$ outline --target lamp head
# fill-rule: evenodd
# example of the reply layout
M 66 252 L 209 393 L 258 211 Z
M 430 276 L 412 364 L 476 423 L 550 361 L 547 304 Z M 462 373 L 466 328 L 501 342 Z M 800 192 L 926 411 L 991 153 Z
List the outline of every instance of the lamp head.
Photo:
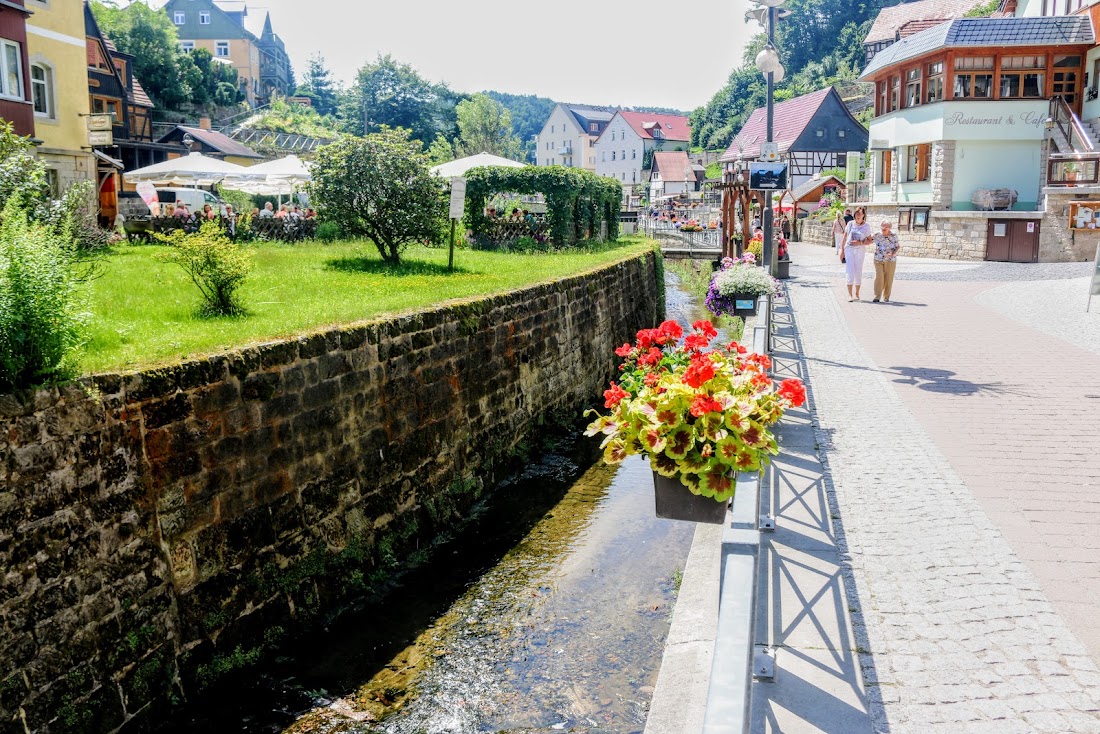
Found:
M 785 0 L 753 0 L 763 6 L 770 8 L 779 7 Z
M 1047 117 L 1044 122 L 1044 125 L 1047 131 L 1053 130 L 1055 123 L 1053 117 Z
M 757 55 L 755 59 L 755 66 L 764 74 L 775 73 L 782 69 L 778 54 L 772 45 L 768 43 Z

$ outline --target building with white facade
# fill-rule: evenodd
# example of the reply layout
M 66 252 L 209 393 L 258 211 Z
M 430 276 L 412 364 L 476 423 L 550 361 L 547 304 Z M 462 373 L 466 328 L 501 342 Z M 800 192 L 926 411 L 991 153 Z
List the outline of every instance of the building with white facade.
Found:
M 595 142 L 607 127 L 617 111 L 610 108 L 560 103 L 555 107 L 536 139 L 536 165 L 543 166 L 558 165 L 581 168 L 595 172 L 596 168 Z
M 685 116 L 656 114 L 644 112 L 621 111 L 616 113 L 595 143 L 596 171 L 599 175 L 612 177 L 628 186 L 645 182 L 644 168 L 650 151 L 676 150 L 687 151 L 690 145 L 689 119 Z

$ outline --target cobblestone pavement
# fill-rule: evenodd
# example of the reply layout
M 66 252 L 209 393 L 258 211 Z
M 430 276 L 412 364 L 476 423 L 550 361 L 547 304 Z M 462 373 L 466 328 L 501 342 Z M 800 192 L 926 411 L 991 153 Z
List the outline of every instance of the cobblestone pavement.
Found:
M 811 385 L 819 446 L 835 493 L 837 536 L 850 561 L 853 621 L 875 729 L 894 733 L 987 732 L 991 734 L 1100 732 L 1100 638 L 1095 622 L 1100 615 L 1100 454 L 1095 444 L 1100 432 L 1100 388 L 1092 384 L 1100 370 L 1100 355 L 1085 346 L 1094 336 L 1086 321 L 1076 327 L 1086 333 L 1074 343 L 1060 336 L 1056 318 L 1044 329 L 1032 328 L 1001 289 L 1009 278 L 1030 290 L 1043 282 L 1077 285 L 1088 265 L 1023 266 L 902 260 L 892 304 L 848 303 L 831 249 L 795 244 L 789 290 Z M 1058 299 L 1046 300 L 1046 309 L 1058 309 Z

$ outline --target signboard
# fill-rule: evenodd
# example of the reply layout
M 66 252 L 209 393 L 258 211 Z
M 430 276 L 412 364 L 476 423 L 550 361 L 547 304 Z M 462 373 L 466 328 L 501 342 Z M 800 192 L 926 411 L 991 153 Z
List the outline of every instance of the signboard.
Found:
M 451 190 L 449 219 L 462 219 L 464 215 L 466 180 L 460 177 L 455 177 L 451 179 Z
M 88 122 L 87 127 L 89 131 L 96 132 L 110 132 L 112 129 L 114 116 L 111 114 L 92 114 L 88 116 Z
M 93 147 L 102 146 L 113 146 L 113 132 L 109 129 L 105 131 L 88 131 L 88 144 Z
M 787 189 L 787 166 L 783 163 L 750 163 L 750 189 L 757 190 L 781 191 Z
M 779 150 L 778 143 L 774 142 L 765 142 L 760 144 L 760 160 L 766 162 L 775 162 L 779 160 Z

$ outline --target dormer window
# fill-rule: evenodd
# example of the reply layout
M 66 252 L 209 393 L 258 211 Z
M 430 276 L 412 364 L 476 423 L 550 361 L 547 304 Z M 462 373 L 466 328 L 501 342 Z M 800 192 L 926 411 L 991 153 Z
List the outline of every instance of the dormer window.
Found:
M 199 21 L 200 25 L 209 25 L 211 22 L 211 15 L 209 11 L 199 11 Z
M 597 133 L 599 130 L 598 123 L 596 123 L 592 122 L 589 127 L 590 131 L 590 132 Z
M 186 24 L 186 13 L 182 11 L 175 11 L 173 14 L 173 21 L 175 25 L 179 25 L 181 26 Z

